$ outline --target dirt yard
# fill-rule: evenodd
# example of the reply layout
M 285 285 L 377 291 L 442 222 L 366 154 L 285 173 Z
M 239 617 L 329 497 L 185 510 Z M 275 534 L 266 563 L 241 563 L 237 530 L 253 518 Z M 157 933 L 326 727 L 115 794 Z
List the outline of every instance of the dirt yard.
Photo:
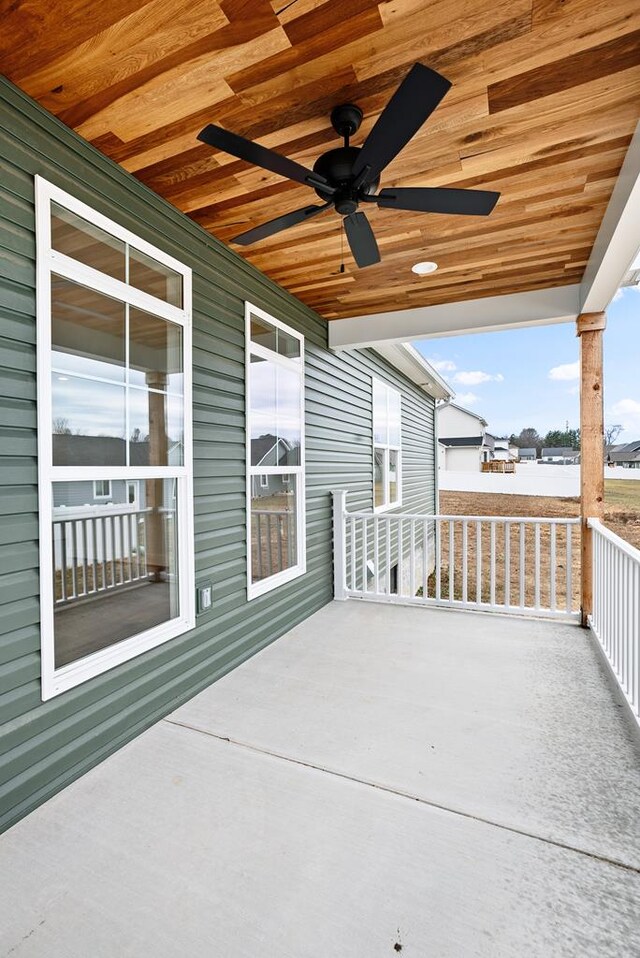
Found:
M 467 524 L 467 591 L 470 596 L 480 595 L 483 601 L 506 602 L 508 596 L 510 603 L 516 605 L 520 602 L 523 588 L 527 606 L 567 608 L 566 563 L 569 555 L 566 529 L 557 527 L 553 540 L 549 526 L 540 526 L 537 559 L 540 574 L 536 574 L 536 541 L 534 528 L 512 525 L 507 543 L 505 527 L 497 525 L 495 531 L 495 550 L 491 548 L 488 528 L 482 528 L 476 539 L 475 524 Z M 439 514 L 460 516 L 559 517 L 579 517 L 579 499 L 441 491 Z M 607 481 L 605 493 L 605 524 L 614 532 L 640 549 L 640 481 Z M 442 565 L 442 595 L 447 598 L 451 591 L 456 599 L 463 598 L 463 571 L 461 566 L 463 523 L 455 522 L 453 529 L 453 565 L 447 563 L 450 555 L 449 528 L 443 524 L 441 535 Z M 579 607 L 580 540 L 579 525 L 570 528 L 571 542 L 571 605 L 575 610 Z M 496 585 L 494 598 L 489 595 L 491 552 L 494 556 Z M 522 548 L 525 555 L 524 569 L 520 568 L 519 557 Z M 554 565 L 556 570 L 555 579 L 551 570 Z M 478 564 L 482 570 L 477 578 Z
M 579 498 L 561 498 L 441 491 L 440 496 L 440 514 L 551 517 L 574 517 L 579 515 Z M 608 480 L 605 484 L 605 525 L 635 547 L 640 549 L 640 480 Z

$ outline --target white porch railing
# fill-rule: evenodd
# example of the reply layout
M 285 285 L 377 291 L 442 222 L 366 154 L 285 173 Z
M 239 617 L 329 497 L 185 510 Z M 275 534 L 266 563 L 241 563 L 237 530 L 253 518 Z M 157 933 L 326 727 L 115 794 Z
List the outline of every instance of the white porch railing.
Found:
M 337 599 L 351 598 L 407 604 L 442 606 L 508 613 L 579 619 L 579 519 L 534 517 L 434 516 L 346 511 L 346 492 L 334 492 L 335 594 Z
M 588 523 L 593 535 L 593 610 L 589 623 L 617 681 L 629 704 L 636 719 L 640 723 L 640 551 L 606 528 L 599 520 L 589 518 Z
M 148 510 L 134 510 L 130 508 L 120 511 L 110 509 L 85 515 L 83 510 L 68 510 L 70 515 L 56 516 L 53 521 L 53 569 L 56 607 L 143 581 L 148 577 L 146 554 L 146 523 Z

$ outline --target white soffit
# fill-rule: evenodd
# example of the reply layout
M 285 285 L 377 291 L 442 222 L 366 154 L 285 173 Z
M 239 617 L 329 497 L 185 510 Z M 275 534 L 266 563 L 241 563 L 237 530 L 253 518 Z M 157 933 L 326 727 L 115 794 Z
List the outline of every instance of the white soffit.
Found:
M 465 301 L 376 314 L 331 321 L 329 325 L 329 347 L 336 350 L 396 343 L 448 336 L 494 331 L 574 321 L 579 313 L 580 284 L 510 294 Z
M 408 343 L 396 344 L 378 344 L 374 350 L 424 391 L 436 399 L 447 400 L 455 395 L 446 382 L 419 352 Z
M 600 312 L 605 311 L 629 271 L 640 248 L 640 122 L 630 144 L 591 252 L 581 285 L 580 303 L 582 312 Z

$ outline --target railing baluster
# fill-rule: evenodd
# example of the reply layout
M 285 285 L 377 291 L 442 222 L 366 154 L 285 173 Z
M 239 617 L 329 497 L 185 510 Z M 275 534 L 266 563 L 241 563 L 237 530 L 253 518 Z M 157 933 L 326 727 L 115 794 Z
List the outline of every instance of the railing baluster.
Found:
M 411 598 L 415 598 L 416 591 L 415 572 L 415 551 L 416 547 L 415 524 L 416 520 L 413 519 L 409 520 L 410 524 L 409 559 L 409 593 Z
M 496 524 L 494 519 L 491 519 L 490 524 L 490 603 L 493 608 L 496 604 Z
M 466 604 L 468 601 L 468 524 L 465 518 L 462 523 L 462 601 Z
M 477 604 L 482 604 L 482 525 L 481 521 L 476 521 L 476 600 Z
M 67 578 L 67 549 L 66 547 L 67 523 L 62 521 L 61 526 L 61 562 L 62 566 L 61 583 L 61 600 L 66 601 L 68 597 Z
M 404 573 L 404 522 L 401 516 L 395 517 L 397 525 L 398 557 L 397 555 L 397 594 L 399 597 L 403 595 Z
M 522 609 L 526 606 L 526 527 L 524 522 L 519 522 L 519 604 Z
M 436 561 L 435 572 L 436 576 L 435 587 L 435 597 L 437 601 L 441 601 L 441 551 L 441 520 L 436 516 L 434 525 L 435 533 L 435 543 Z
M 385 587 L 386 596 L 391 596 L 391 521 L 390 517 L 385 517 L 386 551 Z
M 540 523 L 535 521 L 534 528 L 534 542 L 535 556 L 534 560 L 535 578 L 535 590 L 534 607 L 536 611 L 540 609 L 540 552 Z
M 510 532 L 511 528 L 509 520 L 505 520 L 504 526 L 505 536 L 505 554 L 504 552 L 505 570 L 504 597 L 504 604 L 506 608 L 509 608 L 511 603 L 510 598 L 510 580 L 511 576 L 510 553 Z
M 427 600 L 428 596 L 429 557 L 429 539 L 428 522 L 425 518 L 423 521 L 423 560 L 422 581 L 423 599 Z
M 374 574 L 374 593 L 379 594 L 381 590 L 380 585 L 380 553 L 379 528 L 380 518 L 376 515 L 373 520 L 373 552 Z
M 565 524 L 566 532 L 566 612 L 571 614 L 573 606 L 573 576 L 572 563 L 573 559 L 572 554 L 573 525 Z
M 350 558 L 350 587 L 351 591 L 356 591 L 356 553 L 357 549 L 356 536 L 356 521 L 354 517 L 351 517 L 349 525 Z
M 556 525 L 552 521 L 550 529 L 550 568 L 549 572 L 550 578 L 550 594 L 549 603 L 551 611 L 556 611 L 557 604 L 556 601 Z
M 453 520 L 449 520 L 448 526 L 449 544 L 449 557 L 448 596 L 450 602 L 454 601 L 455 573 L 454 571 L 455 567 L 455 541 L 454 524 Z

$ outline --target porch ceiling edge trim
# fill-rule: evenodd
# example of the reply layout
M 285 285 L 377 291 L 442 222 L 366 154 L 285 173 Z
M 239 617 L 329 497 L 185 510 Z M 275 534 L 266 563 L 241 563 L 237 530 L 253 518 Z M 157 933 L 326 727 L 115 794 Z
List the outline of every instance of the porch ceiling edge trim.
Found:
M 640 248 L 640 121 L 627 151 L 588 261 L 581 284 L 580 311 L 585 313 L 605 311 L 623 280 Z
M 448 400 L 455 395 L 446 382 L 419 352 L 408 343 L 399 344 L 383 343 L 375 346 L 375 351 L 405 375 L 426 393 L 438 400 Z
M 564 286 L 410 309 L 337 320 L 329 323 L 329 347 L 337 351 L 359 347 L 376 347 L 383 343 L 400 343 L 414 340 L 492 331 L 575 321 L 580 312 L 580 283 Z

